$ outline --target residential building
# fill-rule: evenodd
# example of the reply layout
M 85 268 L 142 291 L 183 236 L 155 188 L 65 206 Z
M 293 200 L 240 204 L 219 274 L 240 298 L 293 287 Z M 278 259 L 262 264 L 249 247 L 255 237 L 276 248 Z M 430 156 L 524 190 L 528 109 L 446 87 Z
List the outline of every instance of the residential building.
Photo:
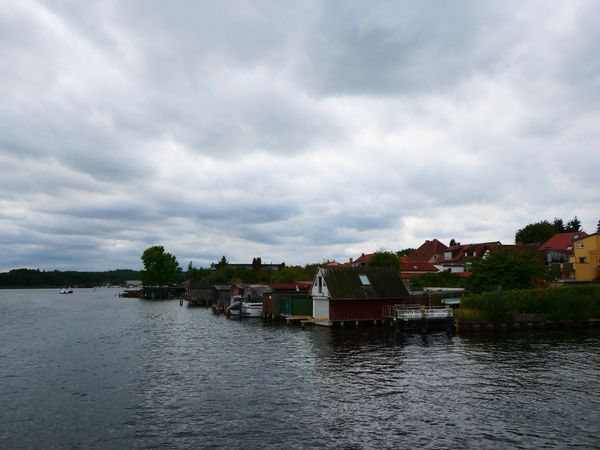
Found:
M 438 263 L 441 258 L 443 253 L 448 247 L 437 239 L 427 240 L 419 247 L 413 252 L 406 257 L 408 261 L 419 261 L 428 262 L 434 264 Z
M 477 259 L 485 259 L 502 244 L 498 241 L 462 245 L 459 243 L 449 247 L 444 250 L 441 256 L 435 264 L 440 270 L 455 273 L 469 272 L 469 263 Z
M 440 271 L 436 266 L 429 262 L 423 261 L 412 261 L 407 258 L 409 257 L 400 257 L 400 275 L 402 279 L 407 279 L 412 278 L 429 273 L 437 273 Z
M 587 236 L 587 233 L 581 231 L 579 232 L 573 232 L 557 233 L 548 240 L 539 246 L 539 251 L 544 253 L 544 258 L 547 264 L 568 262 L 574 253 L 574 242 L 582 238 Z
M 598 281 L 600 278 L 600 233 L 595 233 L 581 238 L 574 242 L 574 249 L 573 266 L 575 279 L 578 281 Z

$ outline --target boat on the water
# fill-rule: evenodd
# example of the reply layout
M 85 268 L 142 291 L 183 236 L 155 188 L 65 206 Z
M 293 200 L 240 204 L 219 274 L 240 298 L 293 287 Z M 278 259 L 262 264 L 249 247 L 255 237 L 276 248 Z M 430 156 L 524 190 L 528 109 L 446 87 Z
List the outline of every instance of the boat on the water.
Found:
M 263 306 L 262 301 L 258 302 L 259 301 L 252 301 L 248 299 L 244 299 L 241 304 L 241 312 L 243 316 L 248 317 L 261 317 Z
M 250 285 L 245 288 L 244 292 L 244 296 L 241 302 L 241 315 L 247 317 L 261 317 L 263 310 L 263 302 L 262 304 L 263 295 L 274 291 L 269 286 L 261 285 Z
M 59 294 L 71 294 L 73 293 L 73 289 L 71 287 L 67 286 L 60 289 Z
M 230 303 L 226 308 L 225 312 L 227 316 L 240 316 L 241 314 L 241 309 L 242 303 L 244 299 L 243 296 L 235 295 L 230 297 Z

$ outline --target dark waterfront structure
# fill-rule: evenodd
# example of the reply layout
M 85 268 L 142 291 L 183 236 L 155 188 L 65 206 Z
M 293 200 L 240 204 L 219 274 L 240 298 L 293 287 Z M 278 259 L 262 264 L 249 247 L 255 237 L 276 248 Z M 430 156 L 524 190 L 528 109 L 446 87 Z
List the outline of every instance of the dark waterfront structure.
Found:
M 380 323 L 384 320 L 384 312 L 386 307 L 407 303 L 410 295 L 397 271 L 391 268 L 377 267 L 343 267 L 341 268 L 319 268 L 314 279 L 311 293 L 313 300 L 313 317 L 316 323 L 320 325 L 332 326 L 363 322 Z

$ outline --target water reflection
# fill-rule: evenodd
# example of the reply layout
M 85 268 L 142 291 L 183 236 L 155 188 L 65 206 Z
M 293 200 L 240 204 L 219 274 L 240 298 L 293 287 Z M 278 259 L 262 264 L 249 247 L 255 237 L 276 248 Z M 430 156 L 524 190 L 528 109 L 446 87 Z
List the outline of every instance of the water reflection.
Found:
M 0 448 L 38 447 L 41 441 L 52 447 L 123 448 L 422 448 L 593 447 L 600 432 L 600 331 L 561 332 L 448 336 L 443 333 L 397 337 L 386 327 L 332 329 L 316 327 L 309 329 L 253 320 L 228 320 L 201 308 L 181 308 L 177 302 L 146 302 L 118 299 L 102 293 L 62 300 L 55 293 L 33 297 L 21 290 L 18 302 L 0 291 L 0 393 L 4 404 L 0 414 Z

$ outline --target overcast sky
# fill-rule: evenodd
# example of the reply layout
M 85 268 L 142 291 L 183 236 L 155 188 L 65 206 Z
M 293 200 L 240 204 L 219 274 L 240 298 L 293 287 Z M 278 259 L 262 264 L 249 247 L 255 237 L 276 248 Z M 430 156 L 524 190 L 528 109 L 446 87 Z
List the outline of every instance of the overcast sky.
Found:
M 425 239 L 512 243 L 517 229 L 537 220 L 579 216 L 585 231 L 594 232 L 600 216 L 600 34 L 598 1 L 280 1 L 68 1 L 0 0 L 0 271 L 23 267 L 46 269 L 99 270 L 141 267 L 140 254 L 150 245 L 163 245 L 183 265 L 205 266 L 225 255 L 231 262 L 249 262 L 257 255 L 265 262 L 303 264 L 331 259 L 340 261 L 382 248 L 393 250 L 419 246 Z

